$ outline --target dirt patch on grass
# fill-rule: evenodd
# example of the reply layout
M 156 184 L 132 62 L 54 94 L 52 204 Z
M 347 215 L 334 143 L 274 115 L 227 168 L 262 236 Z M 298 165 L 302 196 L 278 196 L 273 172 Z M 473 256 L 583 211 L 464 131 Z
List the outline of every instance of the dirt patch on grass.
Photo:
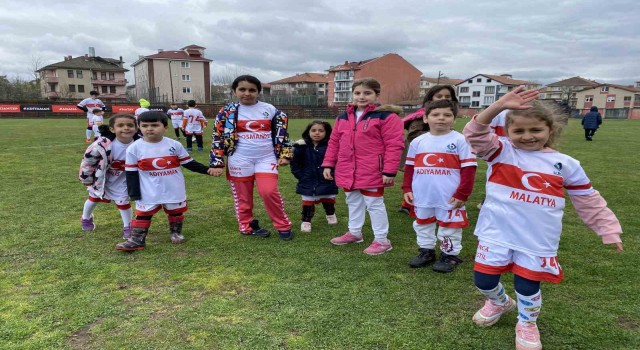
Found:
M 620 327 L 624 329 L 633 330 L 639 330 L 640 328 L 640 323 L 636 320 L 634 320 L 630 318 L 622 316 L 617 318 L 617 322 Z
M 100 324 L 105 320 L 102 318 L 98 318 L 98 319 L 84 327 L 79 331 L 67 338 L 67 344 L 73 349 L 86 349 L 91 340 L 92 335 L 91 330 L 98 325 Z

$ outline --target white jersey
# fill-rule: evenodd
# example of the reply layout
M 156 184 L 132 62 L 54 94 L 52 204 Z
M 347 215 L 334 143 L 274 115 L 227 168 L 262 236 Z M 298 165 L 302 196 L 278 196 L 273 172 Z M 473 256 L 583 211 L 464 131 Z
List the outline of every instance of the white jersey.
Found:
M 240 105 L 238 110 L 237 129 L 239 139 L 235 155 L 252 158 L 264 157 L 274 153 L 272 137 L 272 120 L 276 114 L 277 110 L 273 105 L 259 101 L 253 105 Z
M 126 149 L 133 144 L 133 141 L 128 144 L 124 144 L 116 139 L 111 143 L 111 161 L 107 171 L 105 183 L 105 198 L 113 200 L 128 200 L 129 198 L 127 191 L 125 171 Z
M 105 106 L 103 102 L 99 99 L 90 98 L 86 98 L 80 102 L 77 106 L 82 107 L 86 107 L 87 109 L 87 116 L 88 124 L 91 125 L 93 124 L 93 116 L 94 118 L 93 112 L 92 114 L 93 109 L 99 108 L 101 109 L 105 108 Z
M 165 136 L 160 142 L 152 143 L 139 139 L 127 149 L 125 171 L 139 171 L 140 185 L 142 198 L 138 202 L 147 205 L 178 203 L 186 201 L 185 181 L 180 166 L 193 160 L 182 145 L 182 144 Z
M 141 107 L 139 108 L 138 108 L 134 111 L 134 115 L 136 119 L 137 120 L 140 115 L 145 112 L 149 111 L 149 109 Z
M 471 152 L 470 146 L 466 142 L 464 136 L 460 133 L 453 130 L 445 135 L 434 135 L 427 133 L 418 137 L 411 142 L 407 155 L 406 164 L 414 166 L 412 189 L 415 207 L 451 209 L 449 201 L 459 186 L 461 181 L 460 172 L 462 167 L 477 166 L 476 157 Z
M 95 115 L 93 116 L 92 125 L 92 129 L 96 137 L 101 136 L 101 135 L 98 128 L 100 128 L 99 127 L 98 123 L 102 124 L 104 121 L 104 120 L 103 116 L 99 115 Z
M 178 109 L 171 109 L 167 110 L 167 114 L 170 118 L 173 126 L 175 128 L 179 128 L 181 127 L 184 113 L 184 110 L 180 108 L 176 108 Z
M 195 133 L 199 134 L 202 133 L 205 120 L 203 113 L 199 110 L 194 108 L 188 108 L 184 113 L 183 119 L 186 120 L 185 132 L 190 133 Z
M 588 178 L 577 160 L 567 155 L 554 151 L 527 151 L 516 148 L 507 139 L 499 139 L 500 148 L 484 157 L 489 165 L 487 172 L 486 199 L 483 205 L 476 225 L 475 234 L 481 241 L 485 241 L 535 256 L 546 257 L 556 256 L 562 227 L 563 210 L 565 206 L 564 188 L 571 195 L 589 195 L 594 191 Z

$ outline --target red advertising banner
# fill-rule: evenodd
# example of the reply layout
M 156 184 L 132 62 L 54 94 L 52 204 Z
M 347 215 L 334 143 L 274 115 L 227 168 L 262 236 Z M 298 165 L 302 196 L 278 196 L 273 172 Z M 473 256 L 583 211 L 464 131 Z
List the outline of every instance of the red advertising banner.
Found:
M 12 113 L 21 112 L 20 105 L 18 104 L 0 104 L 0 113 L 4 112 L 5 113 Z
M 57 113 L 86 113 L 78 108 L 74 105 L 52 105 L 52 112 Z
M 137 108 L 140 108 L 137 106 L 127 106 L 122 105 L 118 106 L 112 106 L 111 108 L 113 113 L 129 113 L 133 114 Z

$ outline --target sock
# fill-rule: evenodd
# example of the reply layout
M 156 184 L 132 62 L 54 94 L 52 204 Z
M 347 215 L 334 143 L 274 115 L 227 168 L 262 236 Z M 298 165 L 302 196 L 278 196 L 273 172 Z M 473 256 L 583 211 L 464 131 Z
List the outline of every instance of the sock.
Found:
M 130 224 L 132 220 L 132 210 L 130 206 L 128 209 L 119 209 L 120 214 L 123 222 L 123 226 L 126 227 L 130 226 Z
M 315 205 L 303 205 L 302 208 L 302 216 L 301 221 L 304 222 L 311 222 L 315 212 Z
M 91 218 L 93 212 L 99 203 L 100 202 L 93 202 L 89 200 L 86 200 L 84 206 L 82 215 L 82 219 L 87 219 Z
M 541 308 L 542 303 L 541 292 L 539 289 L 536 293 L 530 296 L 525 296 L 520 294 L 516 292 L 517 300 L 518 315 L 518 319 L 519 323 L 524 324 L 535 324 L 539 315 Z
M 503 305 L 505 304 L 507 300 L 507 296 L 505 292 L 505 290 L 502 284 L 498 282 L 498 285 L 494 288 L 490 290 L 486 290 L 478 289 L 479 291 L 489 299 L 490 299 L 493 304 L 498 305 Z
M 86 138 L 89 139 L 91 138 L 92 130 L 87 130 L 85 131 L 86 135 Z

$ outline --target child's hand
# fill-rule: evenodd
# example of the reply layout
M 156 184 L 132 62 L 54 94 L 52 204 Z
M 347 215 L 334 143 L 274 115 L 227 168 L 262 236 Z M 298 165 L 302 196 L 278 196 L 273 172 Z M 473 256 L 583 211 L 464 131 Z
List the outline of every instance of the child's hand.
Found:
M 285 166 L 290 164 L 290 160 L 285 158 L 282 158 L 278 160 L 278 166 Z
M 207 172 L 210 176 L 214 176 L 218 177 L 223 174 L 224 168 L 209 168 L 207 171 Z
M 451 197 L 449 201 L 449 203 L 453 205 L 453 209 L 458 209 L 464 206 L 465 205 L 465 201 L 462 201 L 457 199 L 453 197 Z
M 533 89 L 529 90 L 524 90 L 526 86 L 522 85 L 514 89 L 510 92 L 501 97 L 498 101 L 502 108 L 503 109 L 520 110 L 524 110 L 529 109 L 533 106 L 526 104 L 533 100 L 538 98 L 539 92 Z
M 325 179 L 330 181 L 334 179 L 333 178 L 331 174 L 331 168 L 324 168 L 323 172 L 323 176 Z
M 382 179 L 383 184 L 393 184 L 394 182 L 394 177 L 389 177 L 384 175 L 383 174 Z
M 404 199 L 408 204 L 413 205 L 413 198 L 414 200 L 413 193 L 411 192 L 406 192 L 408 193 L 404 193 Z

